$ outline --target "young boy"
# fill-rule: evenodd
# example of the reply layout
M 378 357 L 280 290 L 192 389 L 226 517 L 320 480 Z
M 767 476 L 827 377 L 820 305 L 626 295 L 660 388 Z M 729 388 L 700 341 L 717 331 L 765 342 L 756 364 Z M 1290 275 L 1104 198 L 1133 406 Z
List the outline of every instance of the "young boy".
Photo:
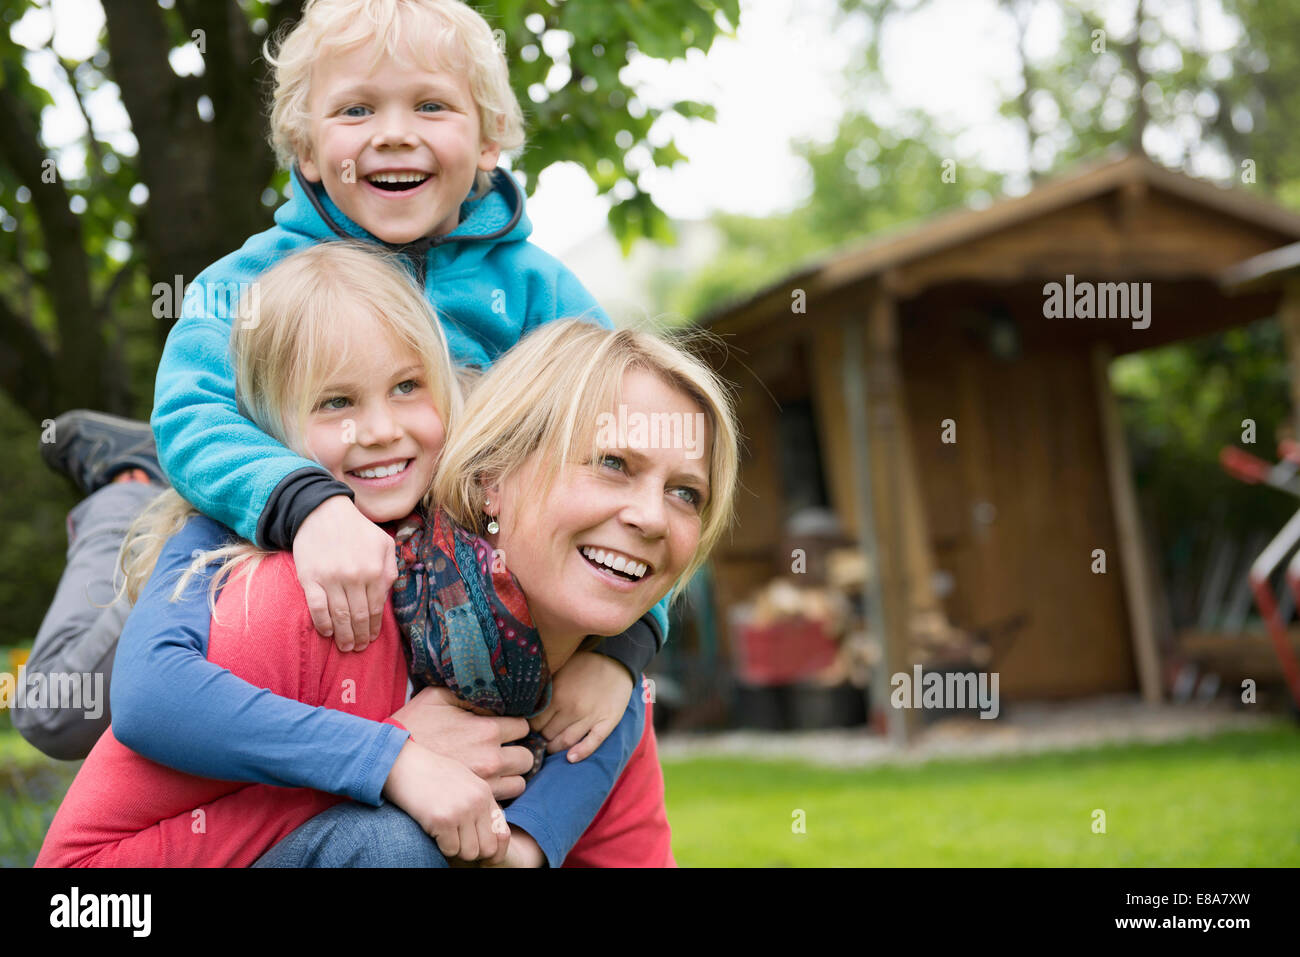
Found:
M 200 274 L 186 292 L 182 315 L 168 338 L 158 373 L 152 424 L 162 468 L 180 493 L 205 513 L 264 547 L 291 549 L 316 627 L 344 649 L 360 650 L 377 634 L 385 600 L 396 573 L 391 539 L 357 512 L 348 489 L 312 461 L 298 457 L 252 425 L 236 408 L 228 350 L 235 303 L 246 292 L 255 299 L 257 277 L 281 258 L 307 245 L 348 237 L 400 249 L 443 322 L 453 357 L 460 365 L 485 367 L 535 325 L 558 318 L 589 315 L 608 326 L 608 319 L 573 275 L 526 239 L 531 230 L 518 182 L 495 166 L 501 152 L 522 145 L 522 120 L 501 52 L 485 20 L 458 0 L 309 0 L 300 21 L 268 59 L 277 74 L 271 122 L 276 155 L 292 170 L 290 199 L 276 211 L 276 224 Z M 555 701 L 546 730 L 553 752 L 572 747 L 571 760 L 591 754 L 622 714 L 633 682 L 662 644 L 668 626 L 663 602 L 625 635 L 603 642 L 605 668 L 595 667 L 579 701 Z M 187 735 L 205 733 L 156 660 L 151 671 L 130 675 L 148 687 L 155 708 L 168 716 L 171 745 L 149 739 L 123 743 L 167 764 Z

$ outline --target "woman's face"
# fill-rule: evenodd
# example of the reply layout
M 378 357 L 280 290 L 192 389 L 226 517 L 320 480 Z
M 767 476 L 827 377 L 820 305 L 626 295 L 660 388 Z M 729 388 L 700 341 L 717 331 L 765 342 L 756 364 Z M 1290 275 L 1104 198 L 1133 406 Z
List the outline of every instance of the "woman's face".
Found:
M 423 362 L 415 351 L 382 335 L 353 334 L 347 350 L 348 361 L 340 373 L 327 383 L 308 418 L 305 439 L 312 456 L 354 491 L 356 508 L 367 518 L 377 523 L 400 519 L 411 513 L 428 489 L 445 437 L 444 424 L 436 409 Z
M 519 581 L 540 634 L 547 641 L 622 634 L 671 589 L 695 554 L 701 531 L 701 513 L 709 493 L 710 433 L 697 402 L 651 372 L 631 370 L 623 381 L 624 421 L 636 424 L 638 412 L 654 423 L 689 421 L 687 433 L 666 429 L 655 439 L 627 428 L 625 441 L 618 429 L 597 429 L 602 438 L 597 471 L 588 463 L 566 463 L 543 499 L 543 470 L 539 453 L 532 455 L 521 469 L 488 490 L 488 513 L 498 517 L 500 529 L 493 542 L 499 557 Z

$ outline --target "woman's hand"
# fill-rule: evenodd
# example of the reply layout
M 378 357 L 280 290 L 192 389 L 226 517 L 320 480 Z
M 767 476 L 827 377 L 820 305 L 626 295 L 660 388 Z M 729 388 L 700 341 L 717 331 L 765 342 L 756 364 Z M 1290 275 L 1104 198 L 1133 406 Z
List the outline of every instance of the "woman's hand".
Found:
M 543 713 L 530 720 L 531 726 L 546 738 L 548 754 L 568 749 L 569 762 L 579 762 L 594 752 L 620 721 L 627 707 L 633 686 L 633 680 L 626 667 L 616 660 L 597 652 L 576 652 L 554 676 L 551 704 Z
M 408 740 L 402 749 L 383 789 L 384 796 L 411 816 L 435 841 L 445 857 L 491 864 L 504 861 L 510 842 L 510 829 L 487 784 L 462 764 Z
M 344 495 L 329 497 L 314 509 L 302 523 L 293 542 L 294 561 L 315 629 L 324 637 L 333 637 L 340 651 L 361 651 L 379 635 L 385 603 L 397 575 L 395 546 L 389 535 L 361 514 L 353 502 Z
M 520 746 L 505 746 L 507 742 L 521 739 L 528 734 L 528 723 L 524 718 L 475 715 L 446 687 L 429 687 L 421 691 L 391 717 L 410 732 L 415 742 L 432 751 L 456 761 L 485 781 L 498 801 L 518 797 L 525 789 L 524 774 L 532 768 L 533 756 L 527 748 Z

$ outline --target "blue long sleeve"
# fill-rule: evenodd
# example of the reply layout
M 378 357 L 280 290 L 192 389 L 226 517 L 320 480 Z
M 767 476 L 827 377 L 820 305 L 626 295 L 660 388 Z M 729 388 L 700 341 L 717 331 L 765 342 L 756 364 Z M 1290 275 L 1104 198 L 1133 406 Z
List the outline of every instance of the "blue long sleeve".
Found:
M 552 868 L 561 866 L 570 851 L 590 825 L 639 744 L 644 730 L 645 710 L 641 684 L 636 680 L 625 712 L 619 723 L 596 751 L 581 762 L 569 763 L 565 752 L 548 755 L 539 771 L 529 782 L 524 794 L 514 800 L 504 812 L 507 822 L 519 826 L 537 841 Z
M 168 599 L 194 552 L 214 548 L 229 540 L 231 532 L 207 518 L 196 517 L 168 542 L 124 629 L 118 646 L 110 688 L 113 732 L 124 745 L 152 760 L 186 772 L 210 778 L 316 789 L 378 806 L 387 776 L 409 734 L 398 727 L 323 707 L 315 707 L 259 689 L 206 658 L 211 619 L 207 596 L 212 574 L 195 577 L 178 603 Z

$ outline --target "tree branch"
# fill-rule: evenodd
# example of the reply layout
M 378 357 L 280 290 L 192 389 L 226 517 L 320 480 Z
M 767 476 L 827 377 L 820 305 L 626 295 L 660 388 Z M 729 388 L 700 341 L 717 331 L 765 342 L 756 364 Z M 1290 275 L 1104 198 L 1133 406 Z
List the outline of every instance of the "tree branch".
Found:
M 138 177 L 151 191 L 147 207 L 137 215 L 149 276 L 169 283 L 177 273 L 190 280 L 227 249 L 219 224 L 220 211 L 240 204 L 241 197 L 213 189 L 211 167 L 227 160 L 224 144 L 215 141 L 211 124 L 202 122 L 195 111 L 196 98 L 206 87 L 207 77 L 177 77 L 167 59 L 174 38 L 158 5 L 131 0 L 102 0 L 107 22 L 111 69 L 140 148 L 136 164 Z M 167 326 L 160 323 L 158 333 L 160 341 L 166 336 Z
M 1144 0 L 1137 0 L 1134 30 L 1132 41 L 1122 46 L 1137 87 L 1137 92 L 1134 105 L 1133 126 L 1130 145 L 1131 150 L 1138 155 L 1147 155 L 1143 143 L 1144 132 L 1150 121 L 1149 109 L 1144 96 L 1144 90 L 1148 77 L 1141 64 L 1140 57 L 1142 48 L 1141 29 L 1145 20 Z
M 133 133 L 139 141 L 142 167 L 152 156 L 165 164 L 177 150 L 168 148 L 179 104 L 177 78 L 168 61 L 171 43 L 161 11 L 154 3 L 140 3 L 135 0 L 101 0 L 108 30 L 112 72 L 121 92 L 123 103 L 132 119 Z M 149 117 L 153 123 L 136 123 L 137 117 Z
M 101 147 L 95 135 L 94 125 L 86 108 L 75 77 L 75 69 L 53 49 L 53 32 L 46 47 L 61 67 L 79 110 L 87 127 L 88 148 L 94 160 L 93 168 L 90 170 L 91 180 L 100 181 L 103 175 L 103 156 Z
M 1040 182 L 1043 174 L 1034 167 L 1032 160 L 1034 146 L 1037 140 L 1031 121 L 1034 78 L 1026 47 L 1026 38 L 1032 7 L 1027 7 L 1019 0 L 1002 0 L 1002 4 L 1012 16 L 1017 29 L 1017 50 L 1020 60 L 1022 89 L 1016 99 L 1018 109 L 1025 127 L 1027 142 L 1027 163 L 1032 185 Z
M 10 397 L 14 403 L 38 423 L 47 418 L 52 418 L 61 411 L 56 390 L 54 358 L 40 334 L 25 318 L 11 310 L 7 302 L 0 296 L 0 340 L 5 341 L 5 348 L 0 351 L 0 386 Z
M 20 307 L 24 315 L 34 314 L 35 308 L 35 290 L 36 280 L 25 265 L 27 258 L 27 237 L 20 219 L 14 231 L 15 251 L 15 262 L 19 273 L 20 301 Z
M 115 273 L 106 288 L 96 307 L 97 311 L 107 317 L 112 317 L 112 300 L 119 290 L 122 284 L 138 267 L 139 263 L 134 252 L 128 259 Z
M 32 203 L 43 233 L 49 278 L 42 283 L 51 301 L 59 335 L 60 353 L 58 394 L 78 403 L 93 403 L 101 385 L 97 320 L 93 312 L 88 265 L 80 219 L 70 211 L 68 194 L 58 177 L 45 175 L 48 158 L 41 146 L 37 120 L 27 103 L 17 93 L 26 77 L 15 64 L 4 65 L 4 86 L 0 88 L 0 127 L 7 132 L 0 139 L 0 157 L 32 193 Z
M 186 6 L 187 27 L 203 29 L 206 41 L 204 78 L 207 92 L 212 100 L 218 137 L 224 140 L 231 135 L 240 136 L 248 125 L 248 116 L 259 117 L 256 83 L 249 83 L 249 67 L 254 58 L 256 49 L 250 25 L 244 12 L 231 0 Z M 260 121 L 254 127 L 260 129 Z

